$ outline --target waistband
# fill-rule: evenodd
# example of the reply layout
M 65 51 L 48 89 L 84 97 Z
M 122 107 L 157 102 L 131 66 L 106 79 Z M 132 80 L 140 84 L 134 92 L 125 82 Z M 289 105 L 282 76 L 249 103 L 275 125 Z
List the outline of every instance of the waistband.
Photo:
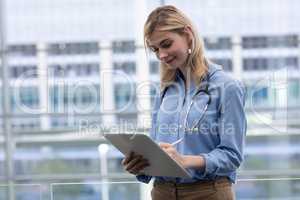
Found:
M 178 188 L 181 187 L 198 186 L 204 187 L 207 186 L 214 186 L 226 184 L 227 185 L 232 185 L 231 181 L 226 177 L 221 177 L 215 180 L 199 180 L 194 182 L 188 183 L 179 183 L 171 181 L 167 181 L 155 180 L 154 182 L 154 186 L 161 186 L 174 187 Z

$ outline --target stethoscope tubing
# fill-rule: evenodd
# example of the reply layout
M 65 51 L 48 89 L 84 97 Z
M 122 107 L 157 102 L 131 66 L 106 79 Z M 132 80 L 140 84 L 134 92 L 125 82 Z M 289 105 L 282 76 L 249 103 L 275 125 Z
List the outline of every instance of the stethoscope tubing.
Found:
M 210 103 L 210 94 L 208 92 L 204 92 L 209 96 L 209 99 L 204 108 L 203 111 L 202 115 L 200 117 L 195 124 L 193 124 L 192 128 L 186 128 L 188 127 L 188 123 L 187 119 L 189 115 L 189 113 L 194 102 L 193 98 L 188 108 L 187 114 L 185 115 L 184 122 L 184 130 L 185 132 L 189 131 L 193 131 L 196 130 L 196 126 L 200 123 L 204 116 L 208 108 L 208 106 Z
M 184 120 L 184 132 L 197 130 L 196 127 L 201 121 L 205 115 L 206 112 L 211 101 L 211 96 L 208 90 L 208 85 L 207 85 L 205 90 L 203 89 L 199 89 L 195 94 L 193 97 L 189 106 L 186 114 Z M 203 110 L 203 112 L 201 116 L 197 121 L 197 123 L 193 124 L 192 128 L 187 128 L 188 124 L 187 120 L 192 106 L 195 101 L 194 100 L 197 95 L 202 92 L 204 93 L 208 96 L 208 100 Z M 167 87 L 161 96 L 161 104 L 166 92 Z

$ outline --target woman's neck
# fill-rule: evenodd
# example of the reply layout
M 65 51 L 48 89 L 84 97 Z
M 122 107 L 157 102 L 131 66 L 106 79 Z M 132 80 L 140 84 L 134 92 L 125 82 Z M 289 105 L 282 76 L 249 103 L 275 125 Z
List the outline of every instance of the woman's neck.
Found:
M 195 81 L 194 78 L 195 80 L 195 78 L 192 72 L 191 68 L 187 67 L 183 68 L 179 68 L 179 69 L 184 77 L 185 85 L 186 89 L 190 87 L 191 83 Z

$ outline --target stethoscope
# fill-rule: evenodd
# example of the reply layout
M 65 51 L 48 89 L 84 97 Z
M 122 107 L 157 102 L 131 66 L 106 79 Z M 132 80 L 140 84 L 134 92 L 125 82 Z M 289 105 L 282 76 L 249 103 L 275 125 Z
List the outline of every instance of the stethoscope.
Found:
M 191 101 L 184 119 L 184 129 L 185 133 L 187 131 L 191 132 L 192 131 L 198 131 L 197 125 L 200 123 L 204 116 L 206 112 L 211 101 L 211 96 L 208 90 L 208 84 L 207 82 L 205 89 L 198 89 L 198 90 L 194 96 L 193 96 Z M 199 119 L 193 125 L 191 128 L 188 128 L 188 116 L 190 112 L 192 106 L 195 101 L 194 100 L 197 95 L 202 92 L 208 96 L 208 98 L 207 102 L 203 110 L 203 112 Z
M 194 94 L 190 103 L 187 110 L 186 114 L 184 118 L 184 128 L 183 126 L 184 132 L 190 131 L 188 132 L 198 131 L 197 125 L 200 123 L 203 118 L 204 117 L 209 105 L 211 102 L 211 96 L 209 90 L 209 76 L 207 76 L 206 84 L 204 86 L 206 87 L 200 86 L 197 90 L 195 94 Z M 196 121 L 191 128 L 188 128 L 188 117 L 192 107 L 195 101 L 195 98 L 201 93 L 203 93 L 207 95 L 208 97 L 208 99 L 202 113 L 201 117 Z M 164 97 L 168 88 L 167 86 L 162 92 L 161 95 L 160 105 L 161 105 Z

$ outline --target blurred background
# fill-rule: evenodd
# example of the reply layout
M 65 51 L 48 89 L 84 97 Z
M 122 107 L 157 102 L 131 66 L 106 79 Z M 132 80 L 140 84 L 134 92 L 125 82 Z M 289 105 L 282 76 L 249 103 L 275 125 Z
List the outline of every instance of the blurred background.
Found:
M 226 72 L 243 81 L 247 89 L 247 99 L 246 106 L 248 122 L 248 128 L 244 162 L 238 173 L 238 180 L 235 186 L 237 199 L 277 199 L 291 200 L 300 198 L 300 44 L 300 15 L 299 11 L 300 1 L 294 0 L 200 0 L 106 0 L 0 0 L 0 65 L 1 69 L 0 112 L 0 200 L 117 200 L 121 199 L 140 200 L 150 199 L 151 185 L 139 184 L 135 178 L 124 171 L 121 166 L 122 155 L 105 141 L 101 135 L 108 132 L 117 132 L 147 133 L 151 124 L 150 112 L 159 82 L 159 69 L 158 62 L 150 52 L 147 56 L 143 45 L 143 25 L 149 12 L 159 5 L 172 4 L 184 11 L 193 20 L 205 42 L 206 54 L 212 61 L 222 65 Z

